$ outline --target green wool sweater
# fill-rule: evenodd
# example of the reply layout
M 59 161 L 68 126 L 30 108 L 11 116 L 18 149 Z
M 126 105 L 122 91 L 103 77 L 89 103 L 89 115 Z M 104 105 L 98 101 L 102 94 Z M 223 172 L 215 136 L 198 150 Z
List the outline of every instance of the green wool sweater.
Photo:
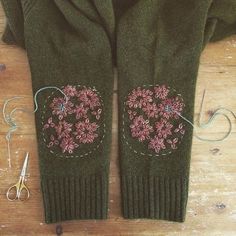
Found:
M 188 191 L 192 136 L 193 132 L 192 128 L 181 116 L 185 117 L 193 122 L 195 87 L 201 52 L 209 41 L 215 41 L 236 33 L 236 0 L 230 0 L 67 0 L 1 0 L 7 17 L 7 24 L 2 40 L 9 44 L 15 44 L 26 49 L 29 60 L 32 75 L 33 93 L 40 91 L 38 98 L 39 109 L 36 113 L 36 122 L 42 191 L 45 213 L 45 221 L 49 223 L 74 219 L 107 219 L 109 160 L 111 140 L 112 95 L 114 77 L 113 68 L 117 66 L 118 74 L 119 131 L 119 151 L 123 216 L 127 218 L 152 218 L 181 222 L 185 220 Z

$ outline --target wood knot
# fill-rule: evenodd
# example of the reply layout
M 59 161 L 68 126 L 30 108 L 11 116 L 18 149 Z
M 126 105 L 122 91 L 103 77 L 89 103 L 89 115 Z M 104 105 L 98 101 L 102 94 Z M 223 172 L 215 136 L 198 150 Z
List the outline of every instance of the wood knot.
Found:
M 216 208 L 222 210 L 226 208 L 226 205 L 223 203 L 218 203 L 214 206 L 216 206 Z
M 6 69 L 6 65 L 5 64 L 1 64 L 0 62 L 0 71 L 5 71 Z
M 213 148 L 215 149 L 210 149 L 210 151 L 213 155 L 217 155 L 219 153 L 220 149 L 218 148 Z
M 62 225 L 60 225 L 60 224 L 56 226 L 56 234 L 57 236 L 61 236 L 63 234 L 63 230 Z

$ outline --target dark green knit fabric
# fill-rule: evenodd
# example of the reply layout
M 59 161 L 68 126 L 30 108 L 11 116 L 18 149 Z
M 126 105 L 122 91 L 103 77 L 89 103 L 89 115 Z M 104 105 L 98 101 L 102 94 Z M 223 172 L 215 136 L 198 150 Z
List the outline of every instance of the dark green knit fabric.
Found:
M 1 0 L 8 20 L 3 40 L 9 44 L 14 43 L 26 48 L 31 68 L 33 89 L 34 93 L 39 89 L 46 86 L 56 86 L 71 94 L 72 107 L 77 109 L 76 118 L 68 103 L 60 110 L 55 109 L 55 104 L 64 99 L 60 91 L 46 90 L 39 94 L 39 110 L 36 114 L 36 122 L 40 163 L 41 182 L 45 212 L 45 218 L 47 223 L 73 219 L 102 219 L 107 218 L 109 154 L 110 150 L 113 76 L 113 67 L 117 65 L 118 73 L 119 116 L 119 150 L 121 173 L 121 183 L 123 214 L 125 218 L 154 218 L 181 222 L 185 219 L 188 194 L 191 149 L 193 129 L 175 113 L 165 108 L 173 107 L 189 120 L 193 122 L 195 89 L 200 55 L 205 46 L 210 40 L 215 41 L 236 33 L 236 0 L 230 0 L 67 0 L 26 0 L 16 1 Z M 63 129 L 57 129 L 59 141 L 55 140 L 56 132 L 54 123 L 60 124 L 64 120 L 73 125 L 77 124 L 77 128 L 72 131 L 67 127 L 69 134 L 80 141 L 79 146 L 73 145 L 58 144 L 65 136 Z M 99 103 L 91 105 L 88 109 L 90 122 L 86 121 L 80 122 L 84 114 L 84 107 L 79 106 L 78 101 L 84 98 L 84 89 Z M 85 124 L 97 132 L 92 138 L 82 132 Z M 94 119 L 94 109 L 100 106 L 100 112 Z M 56 113 L 63 113 L 58 119 Z M 79 100 L 74 95 L 75 90 Z M 68 109 L 65 114 L 63 108 Z M 69 141 L 68 137 L 63 141 Z
M 50 128 L 44 129 L 50 115 L 59 127 L 59 120 L 55 120 L 56 116 L 52 114 L 51 105 L 57 98 L 65 98 L 59 91 L 51 89 L 42 91 L 38 96 L 39 109 L 36 113 L 36 122 L 41 181 L 46 223 L 75 219 L 107 219 L 108 195 L 109 157 L 111 142 L 111 125 L 112 105 L 113 73 L 111 44 L 114 28 L 114 19 L 112 9 L 108 1 L 103 0 L 94 2 L 87 1 L 39 0 L 41 1 L 21 1 L 24 14 L 24 38 L 31 69 L 32 77 L 33 93 L 46 86 L 56 86 L 63 90 L 68 84 L 79 91 L 85 90 L 94 94 L 94 99 L 99 98 L 99 106 L 102 111 L 98 120 L 91 114 L 93 108 L 88 108 L 90 123 L 97 124 L 94 142 L 89 143 L 87 135 L 80 133 L 74 134 L 70 132 L 79 146 L 71 153 L 65 150 L 66 144 L 63 151 L 58 145 L 50 146 L 52 140 L 50 134 L 56 136 L 55 130 Z M 67 114 L 66 118 L 68 123 L 75 125 L 75 123 L 85 124 L 85 119 L 75 118 L 75 114 Z M 5 7 L 13 35 L 15 35 L 15 19 Z M 80 99 L 78 94 L 78 98 L 73 98 L 75 105 L 73 109 L 82 104 L 75 101 Z M 4 6 L 10 1 L 3 1 Z M 5 41 L 13 41 L 7 37 Z M 73 132 L 77 132 L 74 126 Z M 96 106 L 94 101 L 94 112 Z M 17 41 L 19 37 L 13 39 Z
M 2 38 L 4 42 L 8 43 L 9 44 L 16 44 L 19 46 L 24 47 L 24 21 L 22 9 L 20 0 L 12 0 L 10 1 L 1 1 L 7 18 L 7 21 L 4 33 Z
M 147 105 L 150 101 L 145 100 L 145 95 L 153 93 L 156 85 L 169 87 L 169 98 L 180 97 L 176 94 L 181 94 L 185 106 L 181 114 L 192 122 L 194 113 L 194 100 L 196 83 L 200 54 L 206 43 L 211 39 L 216 40 L 236 32 L 236 1 L 176 0 L 153 1 L 145 0 L 141 1 L 130 1 L 119 21 L 117 32 L 117 56 L 119 99 L 119 109 L 120 133 L 119 137 L 121 164 L 123 214 L 125 218 L 151 218 L 183 222 L 185 220 L 188 192 L 191 149 L 193 130 L 191 126 L 180 118 L 172 119 L 162 119 L 175 127 L 180 123 L 184 124 L 185 134 L 179 136 L 173 132 L 165 136 L 160 134 L 167 127 L 160 127 L 162 117 L 161 112 L 157 112 L 157 118 L 148 119 L 147 112 L 152 115 Z M 177 136 L 179 141 L 172 148 L 168 142 L 173 142 Z M 150 123 L 139 125 L 143 118 Z M 154 137 L 154 131 L 150 131 L 150 125 L 158 134 Z M 128 116 L 129 112 L 137 112 Z M 121 1 L 116 1 L 118 7 Z M 147 134 L 144 133 L 142 129 L 146 129 Z M 159 124 L 159 129 L 154 127 Z

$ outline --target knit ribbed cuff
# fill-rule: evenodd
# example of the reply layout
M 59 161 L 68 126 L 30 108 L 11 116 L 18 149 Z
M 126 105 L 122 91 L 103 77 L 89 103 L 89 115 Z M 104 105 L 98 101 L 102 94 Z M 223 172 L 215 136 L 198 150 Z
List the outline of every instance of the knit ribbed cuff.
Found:
M 43 177 L 41 180 L 41 185 L 43 197 L 45 213 L 45 223 L 53 223 L 67 220 L 80 219 L 107 219 L 108 187 L 108 180 L 107 176 L 103 176 L 93 175 L 94 176 L 84 177 Z
M 188 178 L 170 178 L 166 177 L 142 176 L 123 176 L 122 179 L 123 212 L 125 218 L 133 219 L 138 218 L 163 219 L 164 220 L 181 222 L 185 221 L 186 207 L 188 195 Z

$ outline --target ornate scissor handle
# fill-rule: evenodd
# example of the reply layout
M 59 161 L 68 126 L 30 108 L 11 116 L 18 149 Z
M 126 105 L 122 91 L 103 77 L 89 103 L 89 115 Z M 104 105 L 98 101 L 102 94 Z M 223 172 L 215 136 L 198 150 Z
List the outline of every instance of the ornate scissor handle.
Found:
M 28 189 L 24 183 L 20 182 L 18 182 L 18 183 L 14 185 L 9 188 L 6 194 L 8 200 L 10 201 L 14 201 L 18 199 L 22 201 L 24 201 L 28 199 L 30 195 L 30 193 Z M 26 193 L 26 198 L 21 196 L 25 196 L 25 195 L 21 194 L 23 193 L 24 190 Z M 14 198 L 11 198 L 11 197 L 13 194 L 14 196 Z M 12 193 L 14 190 L 14 193 L 12 194 Z
M 22 201 L 23 201 L 27 200 L 30 196 L 30 194 L 29 190 L 23 182 L 20 187 L 19 192 L 18 199 Z M 22 194 L 23 192 L 24 190 L 26 193 L 26 195 Z M 22 198 L 21 196 L 26 196 Z
M 13 201 L 18 199 L 18 195 L 19 183 L 18 183 L 14 185 L 9 188 L 6 194 L 6 196 L 9 201 Z M 13 198 L 10 196 L 14 196 Z

